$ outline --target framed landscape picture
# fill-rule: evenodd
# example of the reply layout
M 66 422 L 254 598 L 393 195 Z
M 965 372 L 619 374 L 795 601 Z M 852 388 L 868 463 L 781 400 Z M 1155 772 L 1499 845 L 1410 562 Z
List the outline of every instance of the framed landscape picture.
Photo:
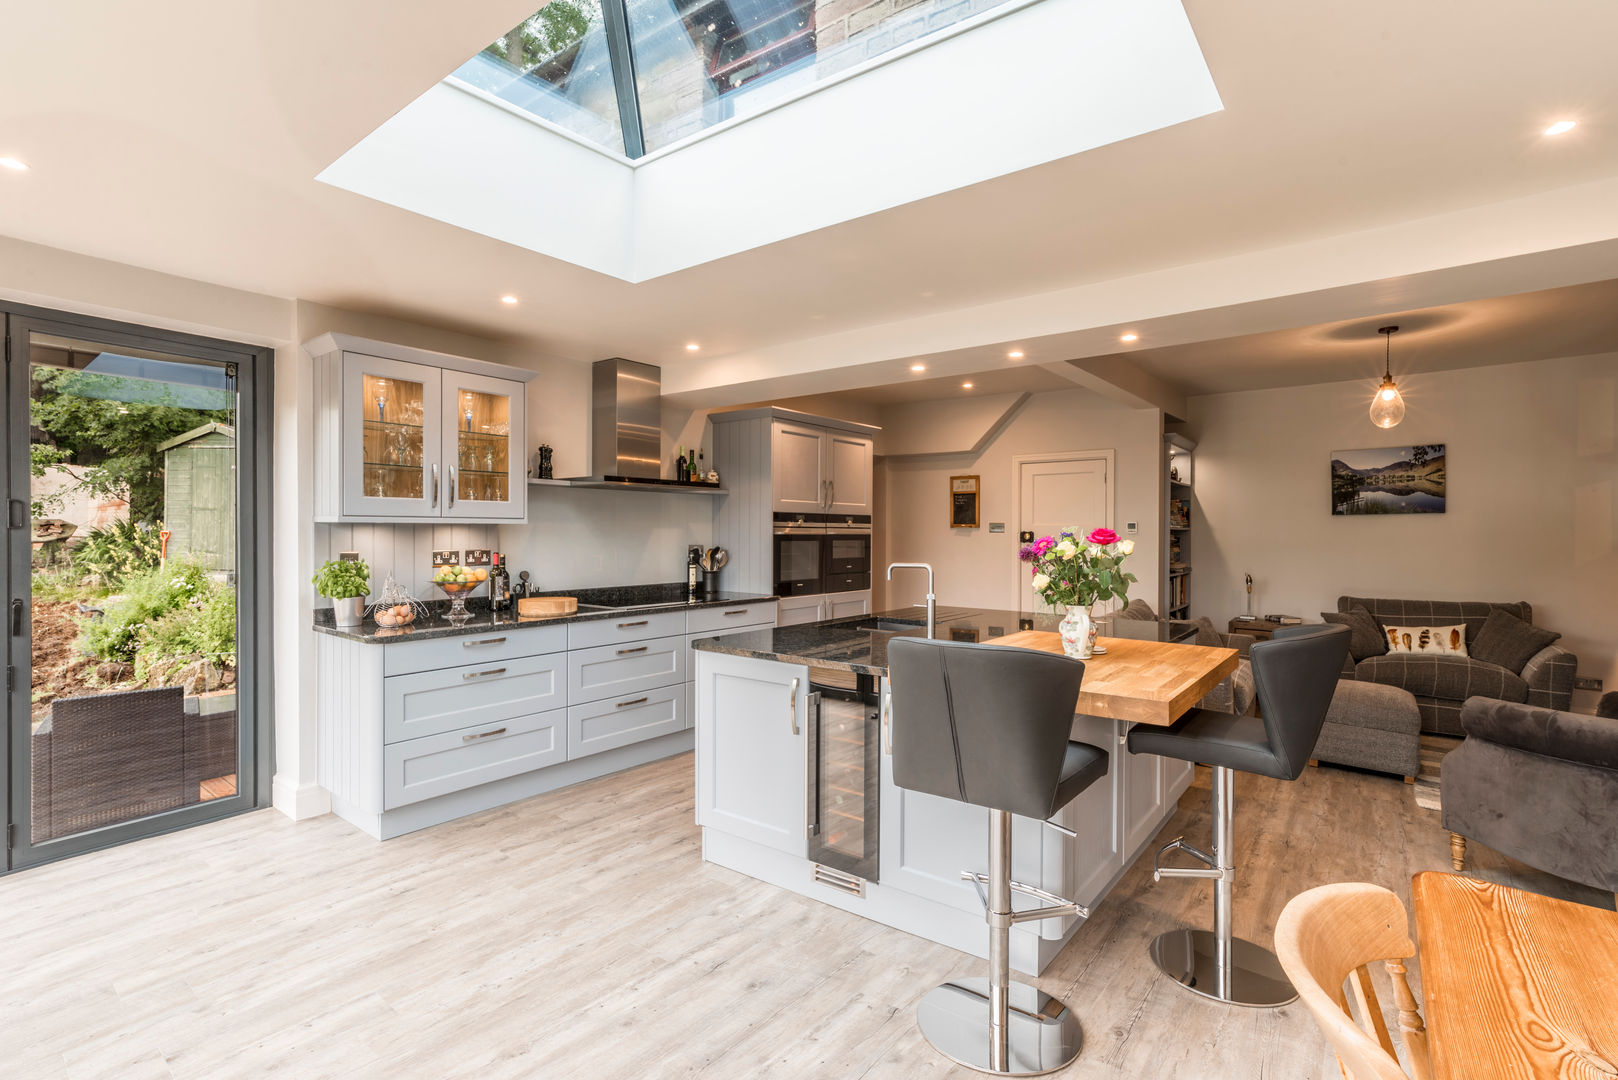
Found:
M 1407 446 L 1332 452 L 1331 465 L 1332 515 L 1405 514 L 1444 513 L 1446 500 L 1446 444 L 1420 444 Z

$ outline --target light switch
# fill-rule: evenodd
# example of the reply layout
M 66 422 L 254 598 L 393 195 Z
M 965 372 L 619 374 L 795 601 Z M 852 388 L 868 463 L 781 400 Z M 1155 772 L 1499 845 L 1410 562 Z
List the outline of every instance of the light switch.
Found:
M 988 528 L 990 533 L 1005 533 L 1005 523 L 1001 522 L 990 522 Z
M 1131 521 L 1126 523 L 1126 533 L 1134 534 L 1138 532 L 1138 527 L 1137 522 Z

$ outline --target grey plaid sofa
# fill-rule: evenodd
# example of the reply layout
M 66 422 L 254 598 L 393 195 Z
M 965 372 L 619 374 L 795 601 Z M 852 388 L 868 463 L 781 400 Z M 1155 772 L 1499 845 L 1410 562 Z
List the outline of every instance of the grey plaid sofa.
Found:
M 1520 674 L 1487 662 L 1464 657 L 1394 654 L 1369 657 L 1356 663 L 1351 656 L 1345 663 L 1344 677 L 1401 687 L 1415 696 L 1425 731 L 1456 736 L 1463 734 L 1460 716 L 1463 703 L 1470 697 L 1479 696 L 1559 711 L 1570 711 L 1577 660 L 1572 653 L 1552 643 L 1531 658 Z M 1444 626 L 1464 622 L 1466 643 L 1470 646 L 1490 612 L 1499 608 L 1532 624 L 1532 610 L 1528 602 L 1434 601 L 1339 596 L 1336 609 L 1342 613 L 1363 606 L 1380 626 Z

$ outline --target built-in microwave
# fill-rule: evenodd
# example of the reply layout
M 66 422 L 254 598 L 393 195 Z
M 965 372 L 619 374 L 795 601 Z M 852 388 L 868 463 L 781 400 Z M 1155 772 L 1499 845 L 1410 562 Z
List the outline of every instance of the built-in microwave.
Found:
M 825 563 L 826 527 L 820 516 L 779 513 L 775 514 L 773 543 L 774 593 L 780 597 L 814 595 L 825 592 Z
M 839 516 L 828 515 L 824 553 L 825 574 L 828 579 L 856 575 L 865 575 L 865 584 L 859 588 L 868 588 L 871 569 L 871 520 L 869 516 Z

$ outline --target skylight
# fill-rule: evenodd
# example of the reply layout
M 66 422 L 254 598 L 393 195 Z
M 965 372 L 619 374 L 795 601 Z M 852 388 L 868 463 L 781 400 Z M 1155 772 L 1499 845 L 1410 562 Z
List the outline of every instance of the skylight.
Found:
M 453 77 L 606 148 L 636 159 L 729 119 L 750 115 L 858 65 L 1012 0 L 692 0 L 552 0 L 462 66 Z

